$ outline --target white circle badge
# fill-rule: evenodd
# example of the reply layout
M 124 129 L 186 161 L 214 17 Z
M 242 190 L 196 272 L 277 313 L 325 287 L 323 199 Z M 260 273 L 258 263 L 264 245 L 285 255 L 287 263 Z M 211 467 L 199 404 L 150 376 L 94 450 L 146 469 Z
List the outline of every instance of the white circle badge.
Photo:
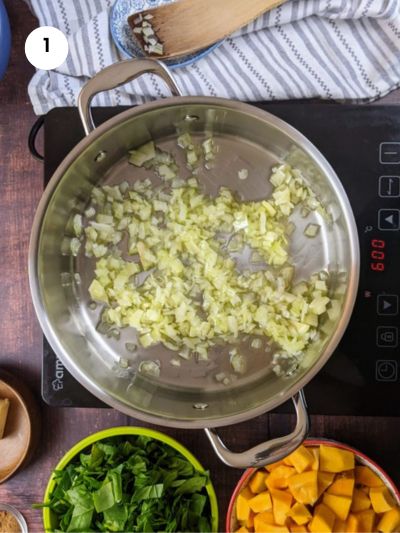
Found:
M 25 43 L 25 53 L 28 60 L 35 68 L 42 70 L 48 70 L 55 69 L 65 62 L 68 55 L 68 42 L 66 37 L 63 32 L 56 28 L 51 26 L 43 26 L 32 31 L 28 36 Z

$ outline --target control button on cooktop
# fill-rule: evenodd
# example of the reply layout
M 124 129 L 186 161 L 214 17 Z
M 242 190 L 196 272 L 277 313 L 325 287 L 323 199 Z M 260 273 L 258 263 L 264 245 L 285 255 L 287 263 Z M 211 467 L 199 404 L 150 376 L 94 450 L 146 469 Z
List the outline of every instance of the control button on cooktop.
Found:
M 381 164 L 400 164 L 400 142 L 381 142 L 379 150 L 379 159 Z
M 387 316 L 393 316 L 398 314 L 398 295 L 388 294 L 379 294 L 377 298 L 377 314 Z
M 396 360 L 378 360 L 376 363 L 376 381 L 385 382 L 396 382 L 398 378 L 398 364 Z
M 398 328 L 394 326 L 378 326 L 376 332 L 376 343 L 378 347 L 389 348 L 398 347 Z
M 400 209 L 380 209 L 378 212 L 378 227 L 380 230 L 389 231 L 400 230 Z
M 386 198 L 393 197 L 400 197 L 400 176 L 380 176 L 379 181 L 379 190 L 378 192 L 380 197 Z

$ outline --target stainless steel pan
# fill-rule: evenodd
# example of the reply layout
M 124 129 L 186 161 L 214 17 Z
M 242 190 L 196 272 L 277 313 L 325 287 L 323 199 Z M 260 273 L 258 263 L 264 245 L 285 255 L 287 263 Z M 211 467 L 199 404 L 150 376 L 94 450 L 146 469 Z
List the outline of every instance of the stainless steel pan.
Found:
M 278 118 L 247 104 L 212 97 L 183 97 L 168 71 L 161 63 L 149 60 L 130 60 L 107 67 L 86 84 L 80 95 L 79 109 L 86 136 L 63 161 L 52 178 L 39 204 L 32 231 L 29 262 L 30 285 L 34 304 L 42 329 L 59 358 L 76 379 L 96 396 L 111 406 L 129 415 L 152 423 L 185 428 L 213 428 L 246 420 L 265 412 L 292 398 L 297 412 L 297 425 L 292 433 L 238 454 L 230 452 L 221 441 L 214 429 L 205 429 L 214 449 L 225 463 L 241 468 L 275 461 L 299 445 L 307 433 L 308 419 L 302 388 L 324 365 L 337 345 L 348 323 L 355 299 L 359 272 L 359 256 L 356 226 L 347 197 L 334 171 L 319 151 L 300 133 Z M 208 363 L 190 361 L 179 369 L 167 364 L 171 354 L 161 346 L 139 351 L 136 360 L 159 359 L 164 370 L 158 379 L 124 371 L 118 365 L 126 339 L 132 340 L 133 331 L 123 331 L 123 340 L 108 339 L 96 331 L 97 314 L 88 309 L 88 287 L 93 267 L 86 258 L 62 255 L 60 244 L 68 231 L 72 216 L 86 207 L 93 185 L 140 179 L 149 171 L 130 166 L 127 161 L 127 151 L 153 138 L 162 149 L 175 151 L 177 125 L 189 120 L 194 137 L 212 132 L 220 147 L 216 167 L 201 177 L 209 192 L 214 193 L 223 184 L 238 191 L 246 199 L 260 199 L 270 193 L 266 178 L 276 162 L 289 161 L 303 170 L 311 186 L 331 212 L 335 223 L 325 226 L 314 240 L 304 238 L 300 220 L 292 240 L 291 252 L 299 279 L 323 268 L 330 272 L 332 296 L 342 300 L 342 312 L 337 320 L 321 324 L 323 335 L 308 348 L 299 372 L 287 379 L 278 378 L 271 370 L 271 354 L 247 346 L 249 365 L 247 374 L 225 387 L 214 380 L 216 372 L 227 371 L 229 366 L 228 348 L 215 348 Z M 146 104 L 126 111 L 95 128 L 89 106 L 94 95 L 130 81 L 143 73 L 158 75 L 168 84 L 174 97 Z M 242 167 L 248 167 L 250 178 L 242 182 L 234 178 Z

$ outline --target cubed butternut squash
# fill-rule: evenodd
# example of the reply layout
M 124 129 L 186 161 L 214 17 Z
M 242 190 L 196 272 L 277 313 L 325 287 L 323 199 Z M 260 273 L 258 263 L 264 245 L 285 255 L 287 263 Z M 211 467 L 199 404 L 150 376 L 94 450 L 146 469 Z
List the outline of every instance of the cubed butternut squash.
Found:
M 267 490 L 258 494 L 249 500 L 249 505 L 251 510 L 255 513 L 260 513 L 272 509 L 272 502 L 270 493 Z
M 335 513 L 336 517 L 343 521 L 346 521 L 349 513 L 352 501 L 350 497 L 342 496 L 337 496 L 339 495 L 325 493 L 323 497 L 323 503 L 328 507 Z
M 243 524 L 246 528 L 251 529 L 254 527 L 254 520 L 255 514 L 254 512 L 250 510 L 250 513 L 248 518 L 244 524 Z
M 264 522 L 270 524 L 274 524 L 274 516 L 272 510 L 270 511 L 268 511 L 260 513 L 254 516 L 257 517 Z
M 265 483 L 268 476 L 267 472 L 261 470 L 257 470 L 253 475 L 250 480 L 248 484 L 249 487 L 251 491 L 255 494 L 261 493 L 261 492 L 265 491 L 266 487 Z
M 280 466 L 276 468 L 270 473 L 265 482 L 266 485 L 269 490 L 279 489 L 283 489 L 288 487 L 288 478 L 289 478 L 297 473 L 294 467 L 284 465 L 280 465 Z
M 249 533 L 249 531 L 246 527 L 242 526 L 235 532 L 238 533 Z
M 355 463 L 354 454 L 350 451 L 332 446 L 322 445 L 320 447 L 320 467 L 321 471 L 328 472 L 332 472 L 337 473 L 349 470 L 354 469 Z
M 284 526 L 278 526 L 274 523 L 274 519 L 273 514 L 268 512 L 264 512 L 256 515 L 254 519 L 254 527 L 255 533 L 266 533 L 273 532 L 280 533 L 278 532 L 287 533 L 289 530 Z
M 271 492 L 274 520 L 277 525 L 284 525 L 286 521 L 288 513 L 291 507 L 293 499 L 291 494 L 287 491 L 275 490 L 271 491 Z
M 357 465 L 355 468 L 355 479 L 356 483 L 372 488 L 373 487 L 379 487 L 383 485 L 383 483 L 379 476 L 372 471 L 369 467 L 361 465 Z
M 296 470 L 299 474 L 310 468 L 314 461 L 314 456 L 310 450 L 301 444 L 294 452 L 288 456 L 292 464 Z
M 370 509 L 359 512 L 353 514 L 358 518 L 359 526 L 360 531 L 364 533 L 370 533 L 374 531 L 374 527 L 376 516 L 375 512 L 371 509 Z
M 269 464 L 264 467 L 268 472 L 272 472 L 277 467 L 285 464 L 283 460 L 282 460 L 272 463 Z
M 311 514 L 305 505 L 297 502 L 291 508 L 288 514 L 289 517 L 298 525 L 302 525 L 306 524 L 311 520 L 312 516 Z
M 288 456 L 283 459 L 283 463 L 287 466 L 293 466 L 292 461 L 291 463 L 290 455 Z
M 335 520 L 335 515 L 333 511 L 324 504 L 320 504 L 315 507 L 313 518 L 308 525 L 308 528 L 311 533 L 332 533 Z
M 291 524 L 289 527 L 290 532 L 293 533 L 308 533 L 308 530 L 306 526 L 304 525 Z
M 318 473 L 315 471 L 309 471 L 299 474 L 295 475 L 289 478 L 288 482 L 288 486 L 289 490 L 297 502 L 305 504 L 314 504 L 318 498 Z
M 319 472 L 317 473 L 318 481 L 318 498 L 329 488 L 334 481 L 335 475 L 334 473 L 324 472 Z
M 369 496 L 363 491 L 359 489 L 355 488 L 354 491 L 352 500 L 351 511 L 354 512 L 358 512 L 366 510 L 370 508 L 371 506 L 371 502 Z
M 384 533 L 391 533 L 398 530 L 398 526 L 400 525 L 400 512 L 399 508 L 393 508 L 383 514 L 378 523 L 377 527 L 377 531 Z
M 337 518 L 335 521 L 333 529 L 333 533 L 345 533 L 346 531 L 346 522 L 341 520 Z
M 318 471 L 319 469 L 319 448 L 315 447 L 312 447 L 310 450 L 313 455 L 314 458 L 312 463 L 310 467 L 312 469 L 310 470 Z
M 348 471 L 343 474 L 337 475 L 333 483 L 327 490 L 328 493 L 337 495 L 342 496 L 352 497 L 354 489 L 355 481 L 354 475 L 353 471 Z
M 371 488 L 369 494 L 371 502 L 373 509 L 376 513 L 384 513 L 391 510 L 394 507 L 395 503 L 392 496 L 389 491 L 387 487 L 383 486 L 379 487 L 375 487 Z
M 249 502 L 254 496 L 248 487 L 245 487 L 240 493 L 236 501 L 236 516 L 238 521 L 242 522 L 246 522 L 249 517 L 250 513 L 250 509 Z
M 348 533 L 361 533 L 360 519 L 357 515 L 350 513 L 347 519 L 346 524 L 346 528 L 345 532 Z

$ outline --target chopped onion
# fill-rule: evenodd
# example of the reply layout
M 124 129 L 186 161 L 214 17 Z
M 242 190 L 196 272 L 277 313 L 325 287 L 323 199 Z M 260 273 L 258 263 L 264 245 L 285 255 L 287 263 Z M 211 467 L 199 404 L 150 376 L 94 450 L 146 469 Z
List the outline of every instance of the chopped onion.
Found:
M 138 369 L 140 373 L 151 376 L 155 377 L 159 377 L 160 375 L 160 364 L 159 362 L 147 360 L 148 361 L 142 361 L 140 364 Z
M 320 225 L 316 224 L 309 223 L 305 229 L 304 231 L 304 235 L 305 235 L 308 237 L 312 238 L 316 237 L 319 232 L 320 228 Z
M 246 180 L 248 177 L 248 170 L 244 168 L 238 171 L 238 178 L 241 180 Z
M 262 347 L 262 343 L 261 339 L 257 338 L 255 339 L 253 339 L 251 343 L 251 347 L 255 349 L 260 349 Z
M 133 353 L 137 350 L 137 346 L 136 344 L 131 342 L 127 342 L 126 344 L 125 342 L 125 347 L 129 352 Z
M 231 353 L 230 358 L 230 362 L 232 367 L 234 371 L 235 372 L 239 374 L 244 374 L 246 371 L 247 366 L 246 362 L 246 358 L 242 355 L 238 353 L 233 352 L 235 353 L 229 352 Z
M 149 141 L 149 142 L 141 146 L 135 150 L 132 150 L 128 153 L 130 154 L 129 161 L 132 164 L 139 167 L 143 166 L 144 163 L 151 160 L 155 157 L 155 146 L 153 141 Z
M 136 329 L 139 345 L 145 348 L 160 344 L 177 353 L 176 360 L 191 358 L 194 353 L 197 361 L 206 361 L 211 348 L 222 342 L 229 343 L 241 342 L 244 336 L 254 339 L 251 344 L 255 349 L 262 346 L 260 337 L 266 337 L 284 353 L 291 355 L 302 353 L 314 338 L 322 314 L 331 309 L 327 281 L 321 272 L 293 286 L 294 268 L 290 263 L 289 248 L 290 216 L 298 204 L 309 206 L 308 199 L 312 197 L 312 208 L 319 204 L 312 192 L 287 164 L 275 167 L 270 179 L 273 186 L 272 196 L 266 200 L 242 202 L 227 188 L 223 186 L 213 198 L 202 191 L 196 178 L 183 179 L 180 175 L 173 156 L 150 142 L 130 153 L 130 163 L 153 171 L 163 182 L 155 187 L 149 179 L 137 180 L 131 185 L 104 186 L 93 190 L 92 202 L 96 207 L 96 217 L 88 220 L 82 232 L 87 257 L 97 257 L 94 278 L 88 289 L 92 300 L 105 305 L 103 331 L 111 335 L 115 328 L 130 327 Z M 187 153 L 188 162 L 193 165 L 202 156 L 214 152 L 214 142 L 211 137 L 196 147 L 189 132 L 178 137 L 178 143 Z M 260 261 L 260 268 L 238 268 L 231 253 L 249 249 L 252 257 Z M 243 373 L 246 361 L 236 352 L 230 351 L 230 363 L 236 374 Z M 231 377 L 223 376 L 221 381 L 234 379 L 233 373 Z

